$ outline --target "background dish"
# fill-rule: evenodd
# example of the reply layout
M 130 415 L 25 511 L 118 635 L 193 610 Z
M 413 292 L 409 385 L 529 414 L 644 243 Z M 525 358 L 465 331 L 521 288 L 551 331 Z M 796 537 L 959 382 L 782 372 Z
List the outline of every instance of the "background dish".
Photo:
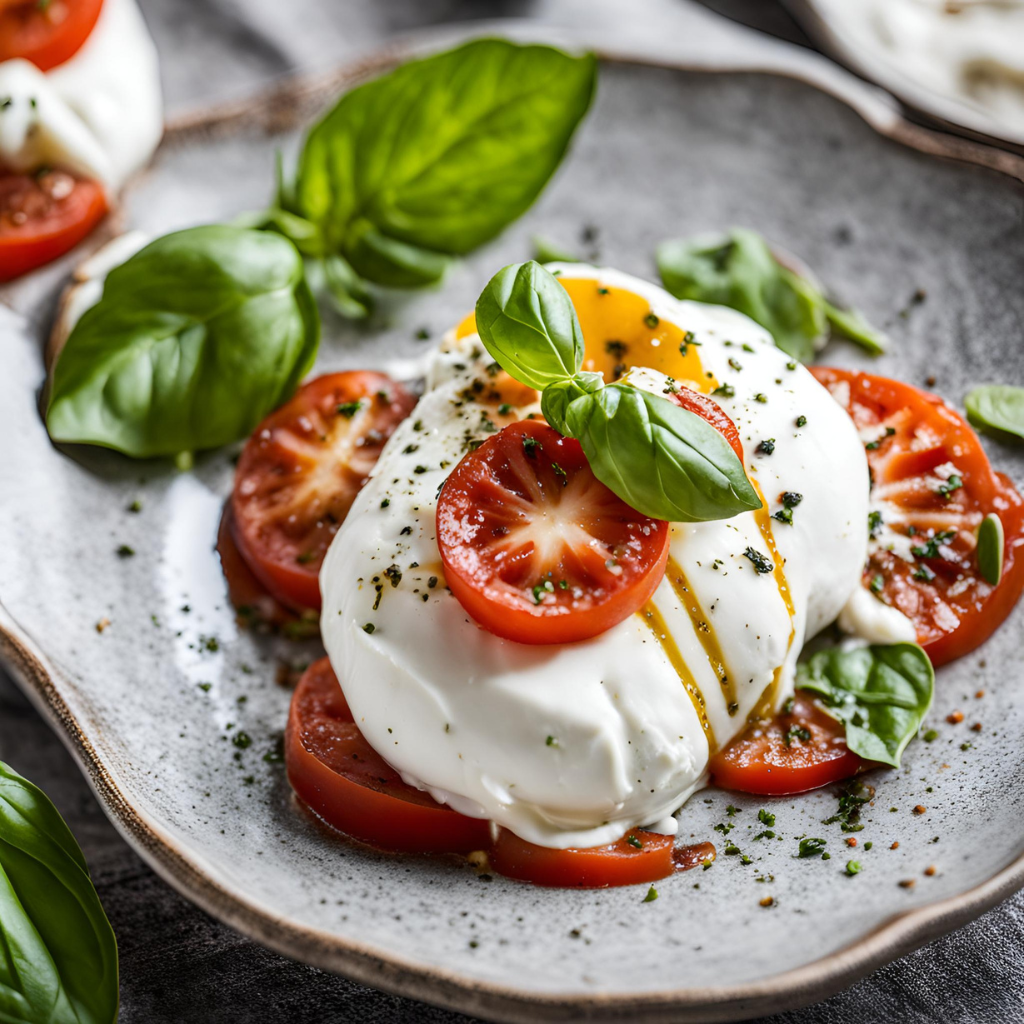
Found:
M 778 803 L 778 831 L 790 840 L 748 869 L 723 857 L 694 894 L 690 875 L 664 886 L 658 903 L 641 907 L 639 892 L 549 894 L 431 864 L 399 862 L 338 847 L 291 807 L 281 770 L 260 760 L 282 724 L 288 694 L 273 684 L 273 655 L 263 664 L 250 636 L 234 637 L 216 562 L 209 553 L 216 515 L 232 469 L 224 452 L 201 460 L 194 478 L 94 453 L 78 464 L 50 448 L 34 408 L 41 371 L 38 335 L 3 314 L 13 353 L 0 407 L 11 445 L 0 483 L 12 497 L 0 513 L 6 657 L 53 717 L 61 718 L 113 816 L 159 870 L 218 916 L 275 948 L 388 988 L 505 1019 L 553 1017 L 582 1002 L 603 1017 L 651 1014 L 723 1019 L 812 1000 L 885 959 L 983 909 L 1022 881 L 1024 842 L 1016 828 L 1024 713 L 1013 708 L 1016 655 L 1011 624 L 981 656 L 941 673 L 934 722 L 982 685 L 990 694 L 976 712 L 986 730 L 962 753 L 963 736 L 940 724 L 941 740 L 917 747 L 897 778 L 886 782 L 863 837 L 878 840 L 869 875 L 841 878 L 841 863 L 795 862 L 792 840 L 835 809 L 830 796 Z M 771 75 L 697 74 L 606 63 L 599 102 L 569 162 L 535 210 L 502 238 L 459 268 L 443 291 L 413 300 L 382 336 L 339 325 L 320 358 L 327 369 L 420 352 L 412 336 L 421 324 L 438 334 L 472 301 L 488 268 L 525 256 L 534 230 L 571 243 L 586 222 L 600 225 L 603 259 L 649 277 L 652 246 L 664 236 L 735 222 L 748 224 L 802 257 L 895 336 L 894 354 L 874 367 L 915 382 L 935 373 L 938 389 L 954 399 L 972 383 L 1014 376 L 1022 244 L 1009 230 L 1024 201 L 1019 185 L 982 170 L 934 162 L 879 138 L 849 109 L 805 85 Z M 273 147 L 262 132 L 268 120 L 287 126 L 302 107 L 293 100 L 180 133 L 128 201 L 131 223 L 157 230 L 231 214 L 264 203 Z M 731 799 L 717 793 L 685 812 L 683 833 L 709 834 Z M 24 291 L 17 304 L 36 324 L 48 315 L 38 292 Z M 774 872 L 777 908 L 762 911 L 760 872 Z M 991 447 L 997 464 L 1021 479 L 1022 463 Z M 254 739 L 246 751 L 230 743 L 229 721 Z M 761 804 L 732 798 L 744 825 Z M 121 542 L 136 547 L 135 559 L 116 558 Z M 929 294 L 925 304 L 906 307 L 919 287 Z M 913 804 L 932 801 L 925 817 L 911 816 Z M 919 884 L 908 893 L 895 882 L 916 875 Z M 932 861 L 942 869 L 932 880 L 919 875 Z M 856 362 L 853 351 L 836 348 L 837 361 Z M 94 624 L 105 616 L 113 625 L 98 635 Z M 713 992 L 706 978 L 729 979 Z M 142 514 L 124 511 L 138 497 Z

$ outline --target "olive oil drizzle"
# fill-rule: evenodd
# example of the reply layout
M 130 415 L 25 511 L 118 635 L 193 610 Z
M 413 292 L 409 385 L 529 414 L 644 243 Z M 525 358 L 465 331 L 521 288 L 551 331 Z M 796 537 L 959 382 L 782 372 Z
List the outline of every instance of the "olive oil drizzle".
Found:
M 787 649 L 787 658 L 795 637 L 795 607 L 784 569 L 784 560 L 776 544 L 767 502 L 757 481 L 751 477 L 751 482 L 762 502 L 762 507 L 754 513 L 757 524 L 770 556 L 773 566 L 772 573 L 789 615 L 791 626 Z M 783 673 L 782 664 L 775 671 L 771 682 L 749 716 L 750 720 L 771 717 L 774 713 L 777 696 Z
M 682 568 L 674 559 L 669 557 L 666 569 L 666 576 L 681 605 L 689 615 L 694 631 L 707 657 L 710 667 L 721 684 L 723 694 L 730 716 L 735 715 L 738 709 L 735 686 L 726 664 L 724 655 L 713 627 L 701 606 Z
M 648 601 L 640 611 L 641 617 L 661 647 L 684 687 L 693 705 L 706 736 L 710 753 L 714 753 L 718 748 L 714 733 L 706 709 L 704 697 L 677 645 L 667 627 L 663 617 L 652 601 Z

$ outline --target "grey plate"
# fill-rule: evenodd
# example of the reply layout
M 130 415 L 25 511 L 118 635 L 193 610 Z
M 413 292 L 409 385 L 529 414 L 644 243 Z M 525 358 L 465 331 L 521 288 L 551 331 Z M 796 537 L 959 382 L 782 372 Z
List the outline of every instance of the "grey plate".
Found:
M 212 550 L 217 515 L 231 478 L 230 451 L 204 456 L 190 475 L 97 452 L 61 452 L 50 447 L 37 412 L 43 331 L 60 268 L 7 294 L 19 314 L 0 309 L 4 353 L 0 387 L 0 653 L 30 695 L 66 737 L 115 823 L 163 877 L 214 915 L 280 952 L 378 986 L 494 1019 L 726 1020 L 808 1003 L 982 911 L 1024 883 L 1024 728 L 1019 665 L 1020 612 L 981 653 L 940 672 L 933 721 L 940 739 L 911 746 L 903 770 L 871 773 L 879 794 L 859 837 L 862 874 L 844 877 L 847 853 L 838 826 L 820 824 L 836 807 L 830 793 L 771 802 L 782 841 L 753 841 L 759 802 L 710 790 L 682 813 L 682 837 L 711 838 L 716 822 L 735 821 L 731 837 L 754 861 L 722 856 L 712 869 L 664 881 L 657 901 L 644 905 L 642 887 L 584 893 L 541 890 L 503 880 L 483 881 L 457 862 L 383 857 L 339 840 L 294 804 L 280 765 L 264 761 L 284 723 L 289 693 L 275 682 L 281 659 L 301 661 L 317 651 L 270 644 L 236 629 Z M 436 335 L 462 315 L 494 268 L 527 255 L 533 231 L 571 244 L 585 223 L 598 226 L 604 261 L 650 277 L 653 245 L 665 236 L 735 223 L 753 226 L 810 266 L 894 335 L 893 355 L 870 366 L 919 384 L 930 374 L 954 402 L 975 381 L 1021 381 L 1020 326 L 1024 316 L 1024 188 L 986 169 L 932 159 L 881 137 L 845 104 L 792 77 L 749 73 L 696 73 L 606 60 L 598 103 L 562 173 L 523 221 L 456 270 L 443 289 L 395 305 L 370 329 L 328 320 L 320 368 L 358 367 L 423 352 L 413 333 L 424 324 Z M 302 86 L 177 129 L 127 201 L 126 220 L 154 231 L 227 216 L 266 200 L 275 144 L 295 150 L 294 123 L 322 98 L 321 86 Z M 795 860 L 798 836 L 827 837 L 832 860 Z M 954 706 L 984 726 L 979 734 L 943 723 Z M 1024 460 L 992 447 L 998 465 L 1024 480 Z M 853 366 L 865 360 L 838 345 L 827 359 Z M 241 728 L 254 742 L 242 751 L 230 741 Z M 928 299 L 901 316 L 919 287 Z M 136 549 L 135 558 L 117 558 L 120 543 Z

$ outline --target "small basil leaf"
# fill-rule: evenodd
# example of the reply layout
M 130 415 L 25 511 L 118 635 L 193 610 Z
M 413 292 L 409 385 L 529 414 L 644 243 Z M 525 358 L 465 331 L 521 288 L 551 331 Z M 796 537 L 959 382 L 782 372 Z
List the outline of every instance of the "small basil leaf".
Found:
M 28 1024 L 68 1021 L 77 1024 L 114 1024 L 118 1007 L 118 966 L 116 940 L 92 883 L 79 846 L 51 802 L 42 791 L 0 761 L 0 1020 Z
M 975 388 L 966 397 L 965 403 L 968 419 L 973 426 L 1003 439 L 1015 441 L 1024 440 L 1024 388 L 1008 385 L 990 385 Z
M 314 301 L 305 280 L 302 258 L 291 243 L 278 234 L 221 226 L 187 229 L 157 239 L 108 275 L 100 302 L 83 314 L 71 333 L 55 367 L 46 424 L 54 441 L 103 445 L 136 457 L 166 456 L 219 446 L 246 436 L 267 413 L 289 397 L 314 360 L 319 338 L 319 321 Z
M 982 521 L 978 530 L 976 551 L 980 575 L 985 581 L 995 587 L 1000 582 L 1003 568 L 1004 550 L 1004 530 L 1000 517 L 995 513 L 989 513 Z
M 582 364 L 584 345 L 582 331 L 574 308 L 568 294 L 553 275 L 536 262 L 509 265 L 496 274 L 481 293 L 476 305 L 476 324 L 479 335 L 488 352 L 511 376 L 523 383 L 540 390 L 573 377 Z
M 925 652 L 917 644 L 901 643 L 890 645 L 874 645 L 849 649 L 835 648 L 819 652 L 798 667 L 796 686 L 819 694 L 829 713 L 845 724 L 847 745 L 861 757 L 899 768 L 902 753 L 908 742 L 917 732 L 932 702 L 935 673 Z
M 565 419 L 568 406 L 579 397 L 597 390 L 605 385 L 601 373 L 581 372 L 568 380 L 557 382 L 546 387 L 541 394 L 541 412 L 549 424 L 564 435 L 571 436 Z
M 813 358 L 817 342 L 823 337 L 831 323 L 836 332 L 876 353 L 883 350 L 885 339 L 853 311 L 845 312 L 830 304 L 815 284 L 780 263 L 762 237 L 750 230 L 734 229 L 727 234 L 709 235 L 663 243 L 657 250 L 658 269 L 666 289 L 678 298 L 725 305 L 746 314 L 770 332 L 779 348 L 801 361 L 808 362 Z
M 541 236 L 533 236 L 534 259 L 541 263 L 572 263 L 581 262 L 580 257 Z
M 613 384 L 576 399 L 567 409 L 565 419 L 571 436 L 578 438 L 596 476 L 628 504 L 649 517 L 675 522 L 694 522 L 724 519 L 762 506 L 733 449 L 717 430 L 701 417 L 667 400 L 629 385 Z
M 523 46 L 499 39 L 482 39 L 402 66 L 347 93 L 306 137 L 289 208 L 319 226 L 324 255 L 335 251 L 345 256 L 362 277 L 387 286 L 394 268 L 379 258 L 388 240 L 436 254 L 462 255 L 493 237 L 531 205 L 564 156 L 573 133 L 590 105 L 596 81 L 596 60 L 592 54 L 576 58 L 549 46 Z M 356 228 L 365 221 L 378 233 L 371 246 Z

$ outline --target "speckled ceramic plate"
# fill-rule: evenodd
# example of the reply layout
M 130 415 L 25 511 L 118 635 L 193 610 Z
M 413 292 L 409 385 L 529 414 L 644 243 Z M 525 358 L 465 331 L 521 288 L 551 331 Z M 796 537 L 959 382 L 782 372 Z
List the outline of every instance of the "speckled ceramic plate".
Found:
M 219 511 L 232 477 L 231 450 L 206 455 L 189 474 L 96 451 L 59 451 L 49 444 L 38 413 L 43 336 L 65 266 L 8 291 L 0 319 L 0 653 L 27 691 L 67 738 L 113 821 L 162 876 L 215 916 L 281 952 L 374 985 L 495 1019 L 724 1020 L 810 1002 L 980 912 L 1024 883 L 1024 710 L 1019 611 L 980 653 L 939 672 L 933 742 L 912 744 L 902 770 L 871 773 L 878 799 L 864 814 L 860 876 L 844 877 L 845 849 L 838 826 L 820 824 L 836 807 L 831 793 L 772 801 L 779 840 L 753 842 L 758 802 L 709 790 L 681 812 L 681 840 L 712 838 L 730 803 L 737 805 L 731 837 L 753 860 L 721 856 L 712 869 L 663 881 L 657 902 L 643 904 L 644 888 L 581 892 L 541 890 L 497 878 L 484 881 L 458 862 L 385 857 L 340 841 L 295 804 L 273 752 L 288 709 L 287 666 L 317 653 L 238 631 L 212 548 Z M 849 105 L 790 75 L 730 70 L 688 71 L 606 59 L 597 103 L 569 159 L 536 208 L 497 241 L 457 268 L 444 288 L 392 306 L 367 327 L 327 320 L 319 368 L 359 367 L 423 352 L 415 332 L 425 325 L 435 336 L 462 315 L 493 268 L 527 255 L 532 232 L 572 245 L 585 225 L 595 226 L 603 261 L 650 277 L 653 245 L 666 236 L 736 223 L 750 225 L 807 262 L 846 299 L 889 328 L 894 349 L 871 367 L 920 384 L 929 375 L 954 403 L 976 381 L 1023 381 L 1024 189 L 1017 180 L 980 167 L 928 157 L 878 134 Z M 301 86 L 172 131 L 152 170 L 129 194 L 123 219 L 152 231 L 232 215 L 266 200 L 275 144 L 294 151 L 297 125 L 324 97 L 323 88 Z M 826 837 L 831 861 L 795 859 L 798 836 Z M 1024 481 L 1024 459 L 990 445 L 996 464 Z M 826 358 L 852 366 L 865 361 L 855 350 L 837 345 Z M 944 722 L 955 707 L 967 714 L 960 727 Z M 241 729 L 253 740 L 244 750 L 231 742 Z

